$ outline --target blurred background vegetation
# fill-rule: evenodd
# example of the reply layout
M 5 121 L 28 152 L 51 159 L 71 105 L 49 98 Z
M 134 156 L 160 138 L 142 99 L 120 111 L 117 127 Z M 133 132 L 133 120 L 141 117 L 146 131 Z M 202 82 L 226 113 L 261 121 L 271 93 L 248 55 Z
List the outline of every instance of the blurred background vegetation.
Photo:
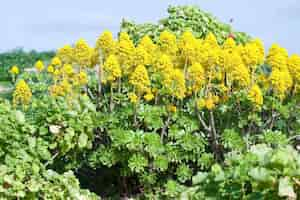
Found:
M 32 68 L 36 61 L 41 60 L 42 60 L 47 63 L 55 54 L 55 52 L 53 51 L 47 51 L 39 52 L 34 50 L 28 51 L 26 51 L 21 48 L 17 49 L 16 49 L 9 51 L 0 53 L 0 83 L 10 81 L 10 75 L 8 72 L 12 65 L 17 65 L 21 71 L 25 69 L 26 68 Z

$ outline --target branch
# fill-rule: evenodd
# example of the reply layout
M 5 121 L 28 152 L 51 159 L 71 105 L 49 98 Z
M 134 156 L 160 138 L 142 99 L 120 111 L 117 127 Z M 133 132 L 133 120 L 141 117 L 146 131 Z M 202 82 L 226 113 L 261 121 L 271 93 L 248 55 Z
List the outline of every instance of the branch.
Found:
M 161 134 L 161 143 L 163 143 L 163 138 L 165 134 L 166 136 L 166 130 L 169 125 L 171 118 L 169 113 L 168 116 L 168 117 L 162 129 Z
M 199 111 L 197 109 L 196 112 L 198 119 L 203 127 L 204 127 L 205 130 L 210 132 L 211 131 L 211 127 L 208 126 L 203 119 Z

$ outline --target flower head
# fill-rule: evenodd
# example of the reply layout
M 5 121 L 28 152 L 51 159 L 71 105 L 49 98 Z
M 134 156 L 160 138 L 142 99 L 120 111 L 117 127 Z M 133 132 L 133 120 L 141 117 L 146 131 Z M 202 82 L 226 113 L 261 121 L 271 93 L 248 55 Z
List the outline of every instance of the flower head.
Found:
M 41 72 L 45 67 L 42 61 L 40 60 L 35 63 L 35 67 L 38 72 Z
M 131 103 L 136 104 L 138 101 L 138 97 L 134 92 L 133 94 L 132 92 L 128 94 L 128 97 Z
M 96 42 L 96 48 L 97 50 L 101 50 L 101 52 L 105 58 L 109 55 L 114 53 L 116 46 L 116 42 L 114 41 L 112 33 L 109 31 L 104 31 L 99 37 Z
M 260 108 L 263 104 L 263 97 L 262 92 L 258 85 L 256 84 L 252 86 L 248 93 L 248 99 L 256 106 L 254 107 Z
M 32 95 L 30 87 L 27 84 L 22 78 L 21 80 L 19 80 L 16 86 L 16 88 L 13 94 L 13 104 L 16 105 L 20 104 L 23 105 L 28 105 L 30 103 Z
M 177 44 L 177 40 L 175 35 L 167 31 L 163 31 L 160 35 L 159 39 L 160 43 L 160 48 L 163 53 L 171 56 L 175 56 L 178 50 Z
M 191 86 L 193 92 L 197 92 L 201 89 L 205 82 L 205 72 L 202 66 L 198 63 L 194 63 L 193 65 L 188 68 L 188 79 L 186 79 L 190 82 Z
M 56 55 L 62 62 L 67 63 L 72 63 L 74 59 L 74 50 L 70 45 L 66 45 L 61 48 L 59 48 Z
M 132 74 L 131 74 L 130 78 L 129 83 L 134 86 L 136 90 L 139 94 L 147 92 L 150 85 L 150 81 L 149 79 L 147 70 L 144 65 L 139 65 L 139 67 L 138 65 Z
M 13 66 L 12 66 L 9 72 L 14 75 L 20 74 L 19 73 L 19 68 L 15 65 Z
M 90 66 L 91 62 L 91 61 L 93 50 L 87 43 L 85 40 L 81 39 L 75 43 L 74 52 L 74 58 L 76 63 L 82 67 L 85 67 Z
M 59 57 L 55 56 L 57 57 L 54 57 L 51 61 L 51 65 L 55 67 L 59 67 L 63 64 L 62 63 Z
M 121 70 L 120 65 L 116 56 L 114 55 L 110 55 L 105 62 L 103 67 L 104 73 L 104 81 L 113 82 L 120 78 L 122 74 Z

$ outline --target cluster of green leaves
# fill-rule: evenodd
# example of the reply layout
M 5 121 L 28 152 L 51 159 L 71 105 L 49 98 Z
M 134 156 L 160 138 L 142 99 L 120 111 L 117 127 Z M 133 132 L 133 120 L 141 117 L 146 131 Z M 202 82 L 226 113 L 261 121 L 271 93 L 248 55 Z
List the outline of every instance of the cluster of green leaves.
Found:
M 0 81 L 6 81 L 10 80 L 10 76 L 8 72 L 10 68 L 14 65 L 16 65 L 22 70 L 29 67 L 30 68 L 34 66 L 35 62 L 39 61 L 37 60 L 49 61 L 54 57 L 55 53 L 55 52 L 51 51 L 39 52 L 32 50 L 34 51 L 27 52 L 21 49 L 17 49 L 12 51 L 1 53 L 0 54 Z
M 242 153 L 237 151 L 233 151 L 227 154 L 223 166 L 216 164 L 212 166 L 210 172 L 200 172 L 192 178 L 194 187 L 191 187 L 182 194 L 184 196 L 188 196 L 192 199 L 206 199 L 210 198 L 217 199 L 296 199 L 299 197 L 300 185 L 300 156 L 292 146 L 278 146 L 273 148 L 269 145 L 263 144 L 253 145 L 247 152 Z
M 214 17 L 212 15 L 201 10 L 195 6 L 169 6 L 168 11 L 168 16 L 162 19 L 156 24 L 147 23 L 143 24 L 137 24 L 133 22 L 127 20 L 123 20 L 121 24 L 121 31 L 127 32 L 135 42 L 138 42 L 143 36 L 148 35 L 152 37 L 154 41 L 158 41 L 158 37 L 163 30 L 168 30 L 174 33 L 178 36 L 182 34 L 183 31 L 187 30 L 191 30 L 196 38 L 203 38 L 210 32 L 214 34 L 217 38 L 218 42 L 223 43 L 227 37 L 231 34 L 233 35 L 237 43 L 245 43 L 250 37 L 246 33 L 233 31 L 231 26 L 227 24 L 221 22 Z
M 1 123 L 0 130 L 0 199 L 47 199 L 52 200 L 62 199 L 98 199 L 95 195 L 86 190 L 80 189 L 78 180 L 77 180 L 72 171 L 64 171 L 61 175 L 49 167 L 55 157 L 49 149 L 50 144 L 46 139 L 40 136 L 41 132 L 37 130 L 37 127 L 31 123 L 23 112 L 13 109 L 9 103 L 1 101 L 0 104 L 0 119 Z M 54 134 L 48 134 L 47 138 L 50 137 Z

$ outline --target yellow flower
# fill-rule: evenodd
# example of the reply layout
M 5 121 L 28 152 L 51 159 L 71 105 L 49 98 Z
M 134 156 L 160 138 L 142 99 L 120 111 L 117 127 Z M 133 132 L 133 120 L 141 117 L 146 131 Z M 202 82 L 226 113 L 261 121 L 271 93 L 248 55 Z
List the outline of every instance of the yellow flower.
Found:
M 13 94 L 13 104 L 16 105 L 20 104 L 23 105 L 28 105 L 30 103 L 32 95 L 31 90 L 27 84 L 22 78 L 21 80 L 19 80 L 16 86 L 16 88 Z
M 197 109 L 201 110 L 202 109 L 206 106 L 206 102 L 205 99 L 201 98 L 199 99 L 198 99 L 196 103 L 197 107 Z
M 167 108 L 167 110 L 172 113 L 175 113 L 177 110 L 176 106 L 175 106 L 171 104 L 172 105 L 168 105 Z
M 230 37 L 226 39 L 223 45 L 223 49 L 228 51 L 231 52 L 235 51 L 236 49 L 236 44 L 233 38 Z
M 160 43 L 160 48 L 163 53 L 171 56 L 175 56 L 178 50 L 177 44 L 177 40 L 175 35 L 167 31 L 163 31 L 160 35 L 159 39 Z
M 291 75 L 295 83 L 299 84 L 300 82 L 300 56 L 295 54 L 291 56 L 288 60 L 288 68 Z
M 130 93 L 129 92 L 128 97 L 131 103 L 136 104 L 138 102 L 138 98 L 136 94 L 134 93 Z
M 160 72 L 164 73 L 169 74 L 173 68 L 173 64 L 169 56 L 165 54 L 162 54 L 157 61 L 154 66 L 154 71 L 156 72 Z
M 103 67 L 104 75 L 104 81 L 113 82 L 120 78 L 122 74 L 119 62 L 118 61 L 116 56 L 114 55 L 110 55 L 105 62 Z
M 87 43 L 85 40 L 81 39 L 75 43 L 74 52 L 74 56 L 75 62 L 81 66 L 82 67 L 89 67 L 91 65 L 91 61 L 93 50 Z
M 11 74 L 15 75 L 19 74 L 19 68 L 15 65 L 11 67 L 10 72 Z
M 250 74 L 249 70 L 244 64 L 242 60 L 242 59 L 238 53 L 234 52 L 235 53 L 230 54 L 227 61 L 225 65 L 225 72 L 229 73 L 227 77 L 229 82 L 230 80 L 232 83 L 236 83 L 238 87 L 245 87 L 249 85 L 250 83 Z
M 35 63 L 35 67 L 38 72 L 41 72 L 45 67 L 42 61 L 40 60 Z
M 112 33 L 109 31 L 104 31 L 99 37 L 96 42 L 96 49 L 101 51 L 101 54 L 102 52 L 104 58 L 105 58 L 109 55 L 114 53 L 116 46 L 116 42 L 114 41 Z
M 202 66 L 198 63 L 194 63 L 193 65 L 188 68 L 188 77 L 187 79 L 191 84 L 192 91 L 196 93 L 200 91 L 203 86 L 205 82 L 205 72 Z
M 49 87 L 49 92 L 52 97 L 64 96 L 65 95 L 64 88 L 63 89 L 62 85 L 59 84 L 55 84 Z
M 76 76 L 77 80 L 76 80 L 78 85 L 86 85 L 88 82 L 88 77 L 86 73 L 82 71 L 80 71 Z
M 183 54 L 184 59 L 186 59 L 191 62 L 194 58 L 196 49 L 196 45 L 197 45 L 196 39 L 190 31 L 185 31 L 181 36 L 181 37 L 178 43 L 179 51 L 180 49 L 182 56 Z
M 67 75 L 72 75 L 74 72 L 73 68 L 71 64 L 64 64 L 62 68 L 62 72 Z
M 117 47 L 117 53 L 116 53 L 119 59 L 120 65 L 122 66 L 122 70 L 125 75 L 131 74 L 134 60 L 135 47 L 132 41 L 129 37 L 127 33 L 123 33 L 123 31 L 120 35 L 119 42 L 118 40 Z
M 163 81 L 164 88 L 165 87 L 167 90 L 167 92 L 169 95 L 181 100 L 182 99 L 185 97 L 186 90 L 184 74 L 183 73 L 180 69 L 173 69 L 169 75 L 168 77 L 167 75 Z
M 51 61 L 51 65 L 55 67 L 57 67 L 61 66 L 62 62 L 61 61 L 58 57 L 54 57 Z
M 245 65 L 251 68 L 252 72 L 253 70 L 254 72 L 258 65 L 259 65 L 263 64 L 264 60 L 264 51 L 262 43 L 260 40 L 256 39 L 248 43 L 244 46 L 240 48 L 240 53 L 242 58 Z
M 146 92 L 150 85 L 150 81 L 148 75 L 147 69 L 143 65 L 139 65 L 139 67 L 138 65 L 132 74 L 131 74 L 130 78 L 129 83 L 134 86 L 138 93 L 139 94 Z
M 205 105 L 208 110 L 211 110 L 215 108 L 215 103 L 212 97 L 208 97 L 205 101 Z
M 211 33 L 209 33 L 206 37 L 203 43 L 204 52 L 202 52 L 203 54 L 202 58 L 203 58 L 202 62 L 201 63 L 205 69 L 209 70 L 209 71 L 213 72 L 215 66 L 217 66 L 219 62 L 220 57 L 221 49 L 217 42 L 216 37 Z
M 61 71 L 59 69 L 55 69 L 53 73 L 54 76 L 57 77 L 61 75 Z
M 140 65 L 150 65 L 151 63 L 151 57 L 149 53 L 141 46 L 137 46 L 139 47 L 135 48 L 134 60 L 134 64 L 135 66 Z
M 150 37 L 146 35 L 147 36 L 144 36 L 141 40 L 138 45 L 138 47 L 141 47 L 147 51 L 149 55 L 154 55 L 156 53 L 157 49 L 157 45 L 154 44 Z
M 144 95 L 144 99 L 147 101 L 152 101 L 150 100 L 154 99 L 154 95 L 150 92 L 151 93 L 148 93 Z
M 53 66 L 51 65 L 50 64 L 47 68 L 47 72 L 52 74 L 54 71 L 55 70 Z
M 266 61 L 272 68 L 276 68 L 280 70 L 286 70 L 287 64 L 288 55 L 287 50 L 283 48 L 276 44 L 273 44 L 269 50 Z
M 74 49 L 69 45 L 65 45 L 65 46 L 59 49 L 58 50 L 56 55 L 61 61 L 65 63 L 69 63 L 71 64 L 73 62 L 74 58 Z
M 253 85 L 249 91 L 248 95 L 248 99 L 256 106 L 254 107 L 258 107 L 258 108 L 262 106 L 263 104 L 263 97 L 262 92 L 258 85 L 256 84 L 254 85 Z
M 272 72 L 269 78 L 270 83 L 273 90 L 275 94 L 278 98 L 282 100 L 286 95 L 286 94 L 291 87 L 292 85 L 292 78 L 288 70 L 280 70 L 276 68 L 275 68 L 271 70 L 273 71 Z

